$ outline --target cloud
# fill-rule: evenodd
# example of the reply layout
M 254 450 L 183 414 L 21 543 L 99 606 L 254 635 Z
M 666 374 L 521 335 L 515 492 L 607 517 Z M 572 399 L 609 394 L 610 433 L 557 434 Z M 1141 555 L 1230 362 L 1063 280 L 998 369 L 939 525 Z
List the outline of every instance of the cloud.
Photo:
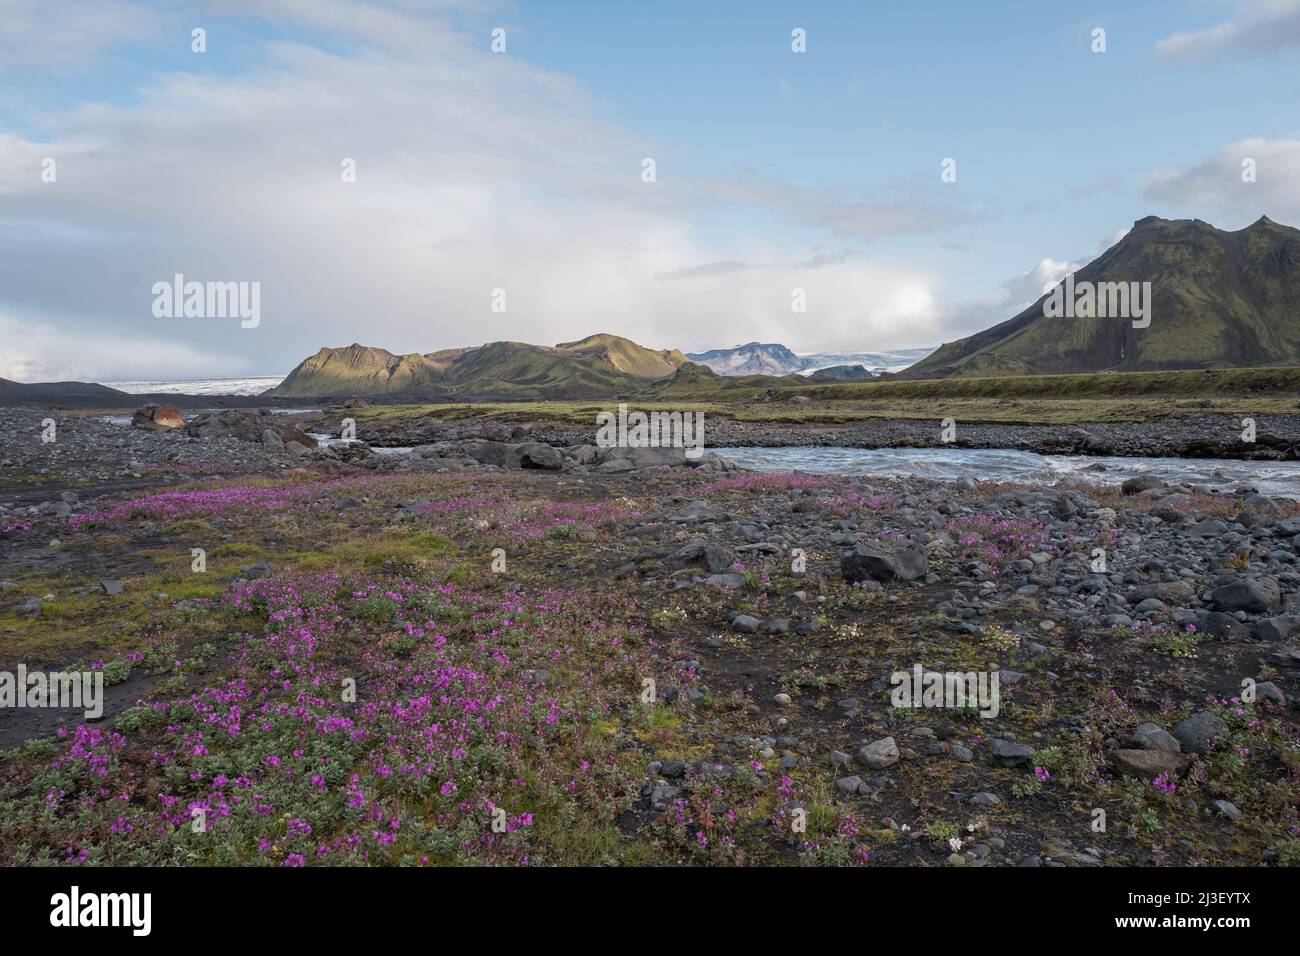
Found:
M 507 338 L 548 344 L 608 330 L 657 347 L 701 348 L 726 340 L 791 334 L 791 288 L 807 288 L 810 314 L 797 324 L 801 349 L 910 346 L 927 339 L 936 311 L 928 272 L 878 258 L 850 263 L 845 244 L 945 227 L 961 217 L 922 205 L 867 201 L 833 188 L 812 189 L 749 176 L 725 182 L 684 172 L 671 144 L 654 143 L 605 119 L 605 104 L 570 78 L 488 50 L 487 33 L 455 31 L 438 17 L 460 5 L 368 4 L 278 0 L 263 4 L 210 4 L 221 11 L 254 12 L 298 29 L 298 42 L 270 41 L 240 75 L 156 74 L 129 105 L 88 102 L 51 117 L 50 132 L 40 141 L 0 128 L 0 313 L 25 351 L 6 367 L 98 378 L 276 373 L 322 346 L 362 341 L 406 353 Z M 258 281 L 263 319 L 256 330 L 222 319 L 157 319 L 152 314 L 151 285 L 178 273 L 196 281 Z M 788 224 L 760 241 L 743 232 L 703 239 L 696 223 L 701 211 L 760 209 Z M 658 182 L 641 182 L 641 159 L 660 156 Z M 307 28 L 349 41 L 317 44 L 301 39 Z M 491 312 L 493 289 L 506 289 L 506 313 Z M 41 182 L 41 162 L 56 160 L 57 181 Z M 342 182 L 343 160 L 356 160 L 356 183 Z M 808 231 L 826 240 L 809 251 Z M 745 263 L 767 263 L 758 274 Z
M 1237 17 L 1202 31 L 1177 33 L 1156 43 L 1156 50 L 1159 55 L 1173 60 L 1194 60 L 1245 54 L 1270 53 L 1300 44 L 1300 0 L 1244 0 L 1238 4 Z
M 691 182 L 698 192 L 708 199 L 741 205 L 759 206 L 801 225 L 825 231 L 838 238 L 871 240 L 902 235 L 934 232 L 973 221 L 972 215 L 960 211 L 917 203 L 860 200 L 846 197 L 840 189 L 800 187 L 736 173 L 725 180 L 700 180 Z
M 938 320 L 938 331 L 932 341 L 951 341 L 991 327 L 1016 316 L 1072 273 L 1086 265 L 1090 257 L 1075 259 L 1058 259 L 1048 256 L 1026 271 L 1004 281 L 989 295 L 950 305 L 941 310 Z M 1102 252 L 1125 234 L 1126 230 L 1117 234 L 1113 241 L 1104 240 L 1097 248 Z
M 1275 140 L 1255 138 L 1231 144 L 1200 164 L 1186 169 L 1155 174 L 1147 183 L 1144 192 L 1148 199 L 1165 203 L 1185 215 L 1206 219 L 1222 228 L 1233 229 L 1244 227 L 1263 215 L 1289 225 L 1300 223 L 1300 193 L 1295 186 L 1300 180 L 1300 140 Z M 1243 182 L 1243 162 L 1253 160 L 1255 172 L 1255 182 Z
M 1099 254 L 1103 253 L 1123 239 L 1132 229 L 1127 227 L 1116 231 L 1099 242 L 1095 250 Z
M 90 68 L 108 51 L 125 45 L 162 40 L 164 17 L 145 5 L 127 0 L 60 0 L 58 4 L 45 0 L 0 0 L 0 69 L 7 73 L 9 83 L 17 73 L 76 73 Z M 188 33 L 181 39 L 188 45 Z
M 185 344 L 158 338 L 125 339 L 111 333 L 99 334 L 83 332 L 73 341 L 61 327 L 40 323 L 20 322 L 9 316 L 0 315 L 0 339 L 6 343 L 0 358 L 0 378 L 22 381 L 108 381 L 158 377 L 160 368 L 167 370 L 169 378 L 237 377 L 249 372 L 249 360 L 236 356 L 214 356 Z
M 665 280 L 674 280 L 698 278 L 704 276 L 727 275 L 743 271 L 747 271 L 758 267 L 748 263 L 732 261 L 706 263 L 659 274 L 657 278 Z

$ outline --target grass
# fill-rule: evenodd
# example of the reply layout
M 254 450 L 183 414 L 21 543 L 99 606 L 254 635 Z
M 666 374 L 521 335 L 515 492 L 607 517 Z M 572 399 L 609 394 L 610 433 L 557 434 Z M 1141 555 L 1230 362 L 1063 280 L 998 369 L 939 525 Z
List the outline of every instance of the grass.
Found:
M 1300 367 L 1073 375 L 1040 375 L 992 378 L 774 385 L 771 401 L 753 402 L 766 388 L 734 388 L 723 393 L 707 384 L 676 389 L 651 389 L 627 399 L 630 410 L 694 412 L 745 422 L 840 424 L 873 419 L 937 420 L 950 416 L 960 421 L 1069 426 L 1094 422 L 1139 422 L 1168 415 L 1219 414 L 1246 416 L 1300 414 Z M 522 422 L 547 421 L 594 428 L 597 413 L 615 408 L 613 401 L 558 401 L 468 404 L 378 405 L 347 412 L 360 423 L 386 425 L 429 418 L 451 421 L 485 418 Z M 809 402 L 791 402 L 796 395 L 808 398 Z

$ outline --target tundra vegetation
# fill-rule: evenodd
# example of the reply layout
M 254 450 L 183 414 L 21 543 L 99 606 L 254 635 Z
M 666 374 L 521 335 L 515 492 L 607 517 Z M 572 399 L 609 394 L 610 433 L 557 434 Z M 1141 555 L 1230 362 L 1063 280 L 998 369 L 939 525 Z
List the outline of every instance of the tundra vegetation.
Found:
M 105 492 L 72 508 L 7 519 L 0 533 L 5 586 L 0 622 L 0 666 L 104 669 L 109 699 L 102 722 L 59 713 L 37 730 L 7 735 L 0 761 L 0 860 L 6 864 L 511 865 L 763 864 L 818 865 L 1263 864 L 1300 862 L 1297 725 L 1286 703 L 1295 681 L 1262 629 L 1294 595 L 1294 505 L 1150 488 L 1133 494 L 1093 486 L 1040 491 L 1012 486 L 666 470 L 631 478 L 514 471 L 328 473 L 311 461 L 289 474 L 231 476 Z M 968 709 L 891 708 L 888 675 L 918 665 L 947 672 L 1001 672 L 996 719 Z M 1234 617 L 1205 588 L 1222 575 L 1281 583 Z M 882 554 L 877 576 L 852 580 L 843 573 L 845 553 Z M 1230 522 L 1240 548 L 1188 532 L 1202 521 Z M 923 574 L 903 575 L 903 548 L 915 547 Z M 1107 550 L 1109 573 L 1089 570 L 1096 548 Z M 205 548 L 206 571 L 194 572 L 191 548 Z M 1243 699 L 1242 677 L 1264 689 Z

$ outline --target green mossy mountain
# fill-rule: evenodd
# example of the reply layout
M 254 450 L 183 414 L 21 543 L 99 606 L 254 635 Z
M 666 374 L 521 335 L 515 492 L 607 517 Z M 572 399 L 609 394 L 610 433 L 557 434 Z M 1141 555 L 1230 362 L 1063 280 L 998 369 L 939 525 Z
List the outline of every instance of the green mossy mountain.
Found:
M 1073 276 L 1073 284 L 1150 283 L 1150 325 L 1135 328 L 1131 317 L 1053 317 L 1045 314 L 1046 295 L 1016 316 L 982 332 L 948 344 L 897 376 L 906 379 L 990 377 L 1098 372 L 1137 372 L 1300 365 L 1300 231 L 1262 218 L 1247 228 L 1228 233 L 1200 220 L 1167 220 L 1152 216 L 1139 220 L 1124 238 Z M 666 399 L 808 383 L 808 379 L 760 375 L 719 377 L 676 350 L 652 350 L 615 335 L 599 334 L 550 347 L 503 341 L 477 347 L 401 355 L 356 344 L 343 348 L 324 348 L 303 362 L 267 396 L 280 398 L 377 397 L 402 400 L 475 401 L 606 399 L 634 393 Z M 814 377 L 813 381 L 856 379 L 853 369 L 841 366 Z
M 735 376 L 721 376 L 705 365 L 688 362 L 680 367 L 671 377 L 660 380 L 637 392 L 635 396 L 639 400 L 658 401 L 694 401 L 725 400 L 739 396 L 750 397 L 757 391 L 782 387 L 795 388 L 808 385 L 809 379 L 795 374 L 776 376 L 758 374 Z
M 1045 295 L 1017 316 L 975 335 L 947 344 L 901 374 L 905 378 L 986 377 L 1011 375 L 1300 365 L 1300 231 L 1263 218 L 1238 232 L 1223 231 L 1201 220 L 1167 220 L 1152 216 L 1139 220 L 1125 237 L 1074 275 L 1074 283 L 1151 282 L 1150 326 L 1136 329 L 1129 318 L 1049 317 L 1044 314 Z
M 618 336 L 598 334 L 579 341 L 546 347 L 506 341 L 489 343 L 480 347 L 398 355 L 382 349 L 354 344 L 344 348 L 324 348 L 298 365 L 280 385 L 265 394 L 271 397 L 339 397 L 350 396 L 462 401 L 545 400 L 604 398 L 643 389 L 648 383 L 671 376 L 687 359 L 677 350 L 652 351 Z

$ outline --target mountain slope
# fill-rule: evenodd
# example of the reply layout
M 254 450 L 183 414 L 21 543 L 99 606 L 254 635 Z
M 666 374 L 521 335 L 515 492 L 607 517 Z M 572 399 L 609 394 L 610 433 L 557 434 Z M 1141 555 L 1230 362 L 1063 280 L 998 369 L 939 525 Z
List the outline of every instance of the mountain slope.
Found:
M 646 401 L 702 401 L 723 400 L 781 386 L 806 386 L 809 380 L 799 375 L 772 376 L 759 374 L 749 375 L 719 375 L 707 366 L 688 362 L 679 368 L 672 376 L 654 383 L 635 393 L 633 398 Z
M 811 373 L 808 377 L 811 381 L 819 382 L 836 381 L 858 381 L 869 380 L 875 377 L 866 367 L 860 365 L 837 365 L 819 369 Z
M 632 376 L 649 380 L 657 380 L 671 375 L 689 359 L 677 349 L 654 351 L 643 347 L 628 339 L 613 335 L 600 333 L 572 343 L 563 343 L 556 346 L 557 350 L 593 356 L 602 359 L 619 371 Z
M 1074 283 L 1151 282 L 1150 326 L 1135 329 L 1130 318 L 1044 316 L 1045 295 L 1017 316 L 984 331 L 946 345 L 902 374 L 906 378 L 923 378 L 1101 371 L 1143 371 L 1300 364 L 1300 231 L 1262 218 L 1245 229 L 1228 233 L 1200 220 L 1167 220 L 1151 216 L 1137 221 L 1124 238 L 1074 275 Z
M 324 348 L 298 365 L 280 385 L 265 394 L 272 397 L 391 396 L 452 400 L 579 399 L 607 397 L 643 388 L 648 383 L 671 375 L 687 360 L 679 351 L 652 351 L 618 336 L 598 334 L 579 341 L 548 347 L 508 341 L 491 343 L 475 348 L 450 349 L 426 354 L 397 355 L 386 350 L 354 344 L 345 348 Z
M 345 348 L 323 348 L 302 362 L 277 386 L 266 394 L 284 397 L 347 394 L 381 394 L 399 391 L 414 391 L 437 386 L 448 363 L 433 361 L 420 354 L 396 355 L 383 349 L 362 346 L 355 343 Z

